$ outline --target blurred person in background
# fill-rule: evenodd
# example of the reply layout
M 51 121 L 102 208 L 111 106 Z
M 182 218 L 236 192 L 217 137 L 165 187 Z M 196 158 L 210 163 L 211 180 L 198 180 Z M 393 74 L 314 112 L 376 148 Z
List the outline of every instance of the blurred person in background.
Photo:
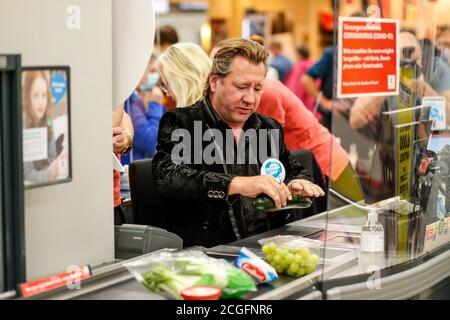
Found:
M 283 54 L 282 44 L 280 42 L 276 41 L 272 41 L 269 46 L 272 57 L 271 61 L 270 66 L 274 68 L 278 71 L 279 79 L 280 81 L 284 82 L 286 77 L 288 73 L 291 69 L 293 65 L 292 61 L 287 57 Z
M 450 88 L 450 67 L 448 63 L 448 58 L 445 47 L 443 53 L 430 39 L 422 39 L 419 40 L 421 52 L 421 70 L 424 78 L 436 92 L 441 93 L 448 99 L 450 99 L 450 95 L 446 93 Z
M 156 55 L 162 54 L 167 48 L 176 43 L 178 43 L 179 39 L 178 34 L 174 26 L 168 25 L 163 25 L 156 29 L 155 33 L 154 48 Z
M 437 39 L 437 48 L 440 50 L 441 54 L 441 58 L 448 64 L 450 64 L 450 27 L 445 27 L 441 32 Z
M 127 100 L 124 105 L 125 111 L 131 118 L 135 133 L 133 141 L 133 147 L 131 151 L 122 157 L 122 163 L 126 164 L 133 161 L 153 157 L 156 152 L 157 136 L 160 120 L 162 116 L 166 111 L 165 107 L 162 104 L 163 98 L 163 94 L 158 86 L 160 79 L 159 73 L 156 66 L 156 61 L 153 55 L 141 80 L 139 85 L 133 93 Z
M 279 75 L 277 70 L 273 67 L 269 65 L 266 77 L 266 79 L 279 80 Z M 250 40 L 254 41 L 262 45 L 263 46 L 265 46 L 265 42 L 263 37 L 259 35 L 255 34 L 254 34 L 250 36 Z
M 333 47 L 327 47 L 324 50 L 319 60 L 309 69 L 304 73 L 301 79 L 301 83 L 309 96 L 313 98 L 322 118 L 321 123 L 332 132 L 332 113 L 338 116 L 350 117 L 349 116 L 350 109 L 353 103 L 353 99 L 334 99 L 334 72 L 335 68 L 334 53 Z M 349 16 L 361 18 L 367 17 L 367 13 L 358 11 Z M 320 79 L 320 86 L 318 89 L 316 81 Z
M 131 119 L 124 110 L 124 106 L 122 105 L 113 111 L 112 132 L 113 152 L 120 161 L 121 155 L 126 154 L 132 148 L 134 131 Z M 120 172 L 114 169 L 113 174 L 113 184 L 114 206 L 114 225 L 121 225 L 126 222 L 124 214 L 121 205 L 120 180 Z
M 399 38 L 401 56 L 401 60 L 410 59 L 417 67 L 414 82 L 414 91 L 416 100 L 413 106 L 420 105 L 422 97 L 427 96 L 437 96 L 441 95 L 446 98 L 447 106 L 447 115 L 450 111 L 450 69 L 440 64 L 440 68 L 436 68 L 436 60 L 434 56 L 427 53 L 428 57 L 424 60 L 421 46 L 415 35 L 410 32 L 402 31 Z M 388 104 L 390 97 L 361 97 L 356 100 L 351 108 L 349 121 L 350 125 L 353 129 L 362 130 L 362 133 L 375 140 L 379 140 L 382 133 L 380 120 L 381 112 L 388 110 L 389 105 L 396 106 L 396 99 Z M 404 57 L 404 48 L 411 48 L 410 57 Z M 449 117 L 447 117 L 447 123 L 449 123 Z
M 286 77 L 285 84 L 303 103 L 310 111 L 314 112 L 314 114 L 320 122 L 322 117 L 320 113 L 315 112 L 314 108 L 315 104 L 315 99 L 307 93 L 304 87 L 301 83 L 301 79 L 304 74 L 308 70 L 314 65 L 315 61 L 310 58 L 310 51 L 308 47 L 303 45 L 297 46 L 297 56 L 298 60 Z M 316 87 L 319 88 L 320 84 L 320 80 L 316 80 Z
M 318 106 L 318 111 L 320 112 L 322 119 L 322 123 L 327 129 L 331 130 L 331 113 L 333 105 L 333 48 L 330 47 L 325 49 L 320 59 L 310 68 L 305 72 L 301 78 L 301 84 L 306 92 L 315 102 Z M 316 80 L 320 80 L 320 89 L 317 88 Z
M 447 73 L 440 75 L 443 69 L 433 70 L 434 55 L 429 53 L 429 48 L 424 51 L 427 51 L 428 59 L 423 59 L 422 47 L 414 34 L 410 32 L 402 31 L 399 37 L 401 67 L 405 62 L 406 68 L 415 67 L 412 77 L 405 76 L 401 81 L 403 88 L 398 96 L 362 97 L 356 99 L 351 109 L 349 120 L 350 126 L 376 143 L 378 155 L 384 170 L 392 171 L 391 164 L 397 162 L 396 155 L 392 148 L 396 145 L 395 140 L 395 127 L 390 123 L 386 125 L 386 117 L 389 111 L 395 111 L 399 108 L 400 98 L 408 101 L 408 107 L 421 106 L 423 96 L 445 96 L 447 103 L 447 115 L 449 111 L 450 79 Z M 415 130 L 409 146 L 417 149 L 413 160 L 420 164 L 421 154 L 428 154 L 427 147 L 429 136 L 429 129 L 420 125 L 419 130 Z M 396 195 L 397 191 L 394 183 L 390 179 L 390 175 L 385 174 L 382 178 L 386 179 L 382 190 L 376 194 L 375 200 L 379 200 Z M 422 108 L 417 108 L 410 113 L 413 118 L 419 119 Z M 412 95 L 412 106 L 405 97 L 410 98 Z M 413 141 L 418 141 L 421 143 L 414 145 Z M 411 175 L 416 173 L 411 169 Z
M 157 58 L 166 51 L 168 47 L 179 42 L 179 36 L 174 26 L 168 25 L 163 25 L 156 29 L 155 33 L 154 46 L 153 54 Z M 163 95 L 163 104 L 167 110 L 175 109 L 176 105 L 175 101 L 168 95 Z
M 211 61 L 208 56 L 200 46 L 192 43 L 179 43 L 169 47 L 158 59 L 158 66 L 161 77 L 161 83 L 160 87 L 163 92 L 175 100 L 177 107 L 183 107 L 192 105 L 203 97 L 204 84 L 211 69 Z

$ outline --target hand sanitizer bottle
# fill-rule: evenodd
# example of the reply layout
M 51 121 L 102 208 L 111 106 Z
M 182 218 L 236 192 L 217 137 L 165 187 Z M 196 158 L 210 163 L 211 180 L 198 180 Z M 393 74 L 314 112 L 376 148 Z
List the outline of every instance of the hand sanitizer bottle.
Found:
M 378 215 L 376 210 L 371 209 L 373 210 L 369 210 L 367 223 L 362 227 L 361 236 L 361 243 L 360 250 L 366 252 L 384 252 L 384 230 L 382 225 L 378 221 Z

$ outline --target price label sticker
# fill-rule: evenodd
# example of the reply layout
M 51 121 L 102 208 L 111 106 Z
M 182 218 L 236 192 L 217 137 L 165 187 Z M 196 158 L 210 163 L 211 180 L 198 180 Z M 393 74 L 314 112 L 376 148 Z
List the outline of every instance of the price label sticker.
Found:
M 430 115 L 429 119 L 432 120 L 432 131 L 442 130 L 446 130 L 446 101 L 444 97 L 422 97 L 422 104 L 424 108 L 430 107 Z

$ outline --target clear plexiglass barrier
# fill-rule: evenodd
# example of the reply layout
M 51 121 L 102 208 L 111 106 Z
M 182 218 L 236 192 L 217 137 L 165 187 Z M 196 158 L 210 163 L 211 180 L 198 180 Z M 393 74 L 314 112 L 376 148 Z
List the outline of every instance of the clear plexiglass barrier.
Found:
M 450 8 L 450 1 L 406 1 L 362 1 L 360 7 L 349 1 L 334 1 L 335 10 L 333 42 L 327 51 L 325 47 L 320 62 L 329 61 L 328 74 L 323 74 L 320 90 L 325 98 L 320 100 L 319 110 L 322 116 L 331 120 L 330 129 L 347 152 L 346 166 L 336 166 L 344 161 L 333 158 L 329 174 L 328 212 L 294 223 L 296 226 L 320 228 L 324 230 L 311 237 L 321 241 L 322 278 L 325 291 L 338 285 L 343 298 L 352 284 L 365 283 L 360 290 L 381 292 L 396 275 L 426 263 L 450 243 L 450 130 L 449 108 L 450 104 L 450 21 L 446 13 Z M 336 255 L 346 256 L 340 269 L 330 262 Z M 328 298 L 336 298 L 337 290 L 325 292 Z M 331 76 L 333 85 L 324 85 Z

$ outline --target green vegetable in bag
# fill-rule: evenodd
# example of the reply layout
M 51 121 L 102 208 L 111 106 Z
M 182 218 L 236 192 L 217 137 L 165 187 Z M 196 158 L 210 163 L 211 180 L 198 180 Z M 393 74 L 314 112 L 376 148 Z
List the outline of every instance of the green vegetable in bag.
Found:
M 232 266 L 221 260 L 218 260 L 213 263 L 197 263 L 193 262 L 186 264 L 184 262 L 178 263 L 178 267 L 183 266 L 180 270 L 181 274 L 198 275 L 202 275 L 202 280 L 195 285 L 209 285 L 219 287 L 222 291 L 221 299 L 237 298 L 241 297 L 249 292 L 257 290 L 256 286 L 252 279 L 247 274 L 241 270 Z
M 166 292 L 175 298 L 180 300 L 181 298 L 180 293 L 183 289 L 194 286 L 202 280 L 202 276 L 188 275 L 183 275 L 173 272 L 163 265 L 160 265 L 153 268 L 149 271 L 142 274 L 143 284 L 151 290 L 155 292 Z
M 257 291 L 256 285 L 250 277 L 244 272 L 227 263 L 225 260 L 212 258 L 199 251 L 191 250 L 193 251 L 171 252 L 165 251 L 128 263 L 125 265 L 135 276 L 137 280 L 143 283 L 146 287 L 155 292 L 163 292 L 177 299 L 183 299 L 181 293 L 184 289 L 197 286 L 212 286 L 221 289 L 222 294 L 221 299 L 237 298 L 241 297 L 251 291 Z
M 256 286 L 248 274 L 241 270 L 234 267 L 227 270 L 228 286 L 222 289 L 222 296 L 219 298 L 224 299 L 239 298 L 245 295 L 249 292 L 256 291 Z

